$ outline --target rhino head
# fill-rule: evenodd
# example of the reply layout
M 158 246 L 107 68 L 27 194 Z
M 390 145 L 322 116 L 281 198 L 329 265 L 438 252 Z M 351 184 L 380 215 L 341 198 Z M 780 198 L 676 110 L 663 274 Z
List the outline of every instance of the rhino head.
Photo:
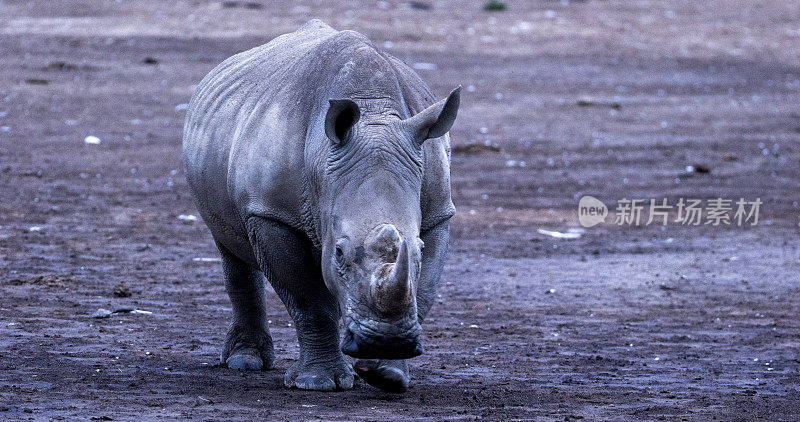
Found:
M 423 170 L 423 141 L 444 136 L 451 128 L 459 108 L 460 86 L 443 99 L 411 117 L 402 118 L 395 108 L 385 102 L 369 103 L 376 100 L 359 100 L 361 105 L 350 99 L 331 100 L 325 121 L 325 133 L 331 144 L 324 179 L 321 185 L 322 227 L 322 245 L 321 266 L 327 287 L 338 298 L 343 317 L 345 331 L 341 347 L 345 354 L 359 358 L 405 359 L 422 354 L 416 295 L 421 272 L 423 243 L 420 237 L 421 209 L 420 204 Z

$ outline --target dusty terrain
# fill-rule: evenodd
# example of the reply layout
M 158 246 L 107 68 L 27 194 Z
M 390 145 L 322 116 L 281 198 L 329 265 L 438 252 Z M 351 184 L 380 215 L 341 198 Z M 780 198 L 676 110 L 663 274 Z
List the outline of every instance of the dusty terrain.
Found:
M 381 2 L 331 1 L 18 1 L 0 2 L 0 368 L 0 420 L 151 420 L 156 419 L 501 420 L 800 420 L 800 192 L 800 5 L 783 1 L 511 1 L 508 11 L 485 12 L 480 1 Z M 280 380 L 298 352 L 291 321 L 272 292 L 269 310 L 278 359 L 275 371 L 241 374 L 216 365 L 230 311 L 215 250 L 204 223 L 178 220 L 180 214 L 195 214 L 180 165 L 181 109 L 204 74 L 226 57 L 292 30 L 312 17 L 369 35 L 377 45 L 414 65 L 440 97 L 459 84 L 465 87 L 460 115 L 453 132 L 453 189 L 456 206 L 450 257 L 442 280 L 441 297 L 425 326 L 427 353 L 413 361 L 413 387 L 404 395 L 388 394 L 360 383 L 351 391 L 325 394 L 284 389 Z M 635 227 L 613 225 L 613 217 L 574 240 L 553 239 L 536 231 L 576 228 L 578 197 L 590 193 L 612 206 L 622 198 L 762 198 L 760 220 L 757 226 Z M 98 309 L 137 308 L 153 314 L 117 314 L 103 320 L 89 317 Z M 686 173 L 686 165 L 709 169 L 708 173 Z M 88 135 L 99 137 L 101 144 L 85 144 Z

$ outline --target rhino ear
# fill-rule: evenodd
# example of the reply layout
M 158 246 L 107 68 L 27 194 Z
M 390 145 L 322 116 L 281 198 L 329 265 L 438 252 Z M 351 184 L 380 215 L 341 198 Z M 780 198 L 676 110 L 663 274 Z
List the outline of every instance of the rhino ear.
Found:
M 452 127 L 456 118 L 460 101 L 460 95 L 461 85 L 451 92 L 447 98 L 434 104 L 417 114 L 405 120 L 405 123 L 416 133 L 416 138 L 420 144 L 427 139 L 436 138 L 445 135 Z
M 353 101 L 349 99 L 329 99 L 329 108 L 325 120 L 325 132 L 327 137 L 336 145 L 341 144 L 344 140 L 347 133 L 360 118 L 360 110 L 357 104 Z

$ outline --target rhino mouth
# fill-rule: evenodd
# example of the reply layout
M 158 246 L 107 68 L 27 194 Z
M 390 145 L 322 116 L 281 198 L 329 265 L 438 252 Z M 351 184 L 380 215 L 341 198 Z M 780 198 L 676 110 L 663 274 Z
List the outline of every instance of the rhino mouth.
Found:
M 424 352 L 420 339 L 421 326 L 417 322 L 407 330 L 385 330 L 377 331 L 365 325 L 352 322 L 347 327 L 342 342 L 341 349 L 343 353 L 354 358 L 375 359 L 406 359 L 418 356 Z

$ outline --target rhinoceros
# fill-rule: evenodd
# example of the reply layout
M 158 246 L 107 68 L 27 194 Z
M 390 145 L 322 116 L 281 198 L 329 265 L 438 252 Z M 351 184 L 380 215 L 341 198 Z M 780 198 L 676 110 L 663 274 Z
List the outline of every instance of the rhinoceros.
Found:
M 273 367 L 274 353 L 266 316 L 264 275 L 292 317 L 300 347 L 299 359 L 284 373 L 285 386 L 322 391 L 349 389 L 354 385 L 354 371 L 369 384 L 390 391 L 405 391 L 409 384 L 408 359 L 422 354 L 421 324 L 433 304 L 449 241 L 449 220 L 455 213 L 450 191 L 450 150 L 448 132 L 455 121 L 460 99 L 460 86 L 438 103 L 423 80 L 401 60 L 378 50 L 363 34 L 348 30 L 338 31 L 318 20 L 312 20 L 295 31 L 224 60 L 201 81 L 190 100 L 183 135 L 183 159 L 188 183 L 198 209 L 221 254 L 225 285 L 234 313 L 221 355 L 221 363 L 238 370 L 265 370 Z

